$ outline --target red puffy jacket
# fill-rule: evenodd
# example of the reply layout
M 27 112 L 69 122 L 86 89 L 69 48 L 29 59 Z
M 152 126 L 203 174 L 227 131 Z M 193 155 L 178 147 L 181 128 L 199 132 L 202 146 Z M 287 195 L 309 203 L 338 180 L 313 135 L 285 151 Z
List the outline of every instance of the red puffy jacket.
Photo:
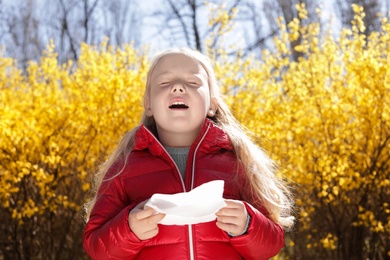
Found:
M 267 217 L 267 211 L 257 209 L 245 202 L 246 208 L 251 217 L 251 221 L 247 233 L 237 237 L 231 237 L 224 231 L 217 227 L 215 221 L 200 224 L 179 226 L 175 225 L 171 226 L 159 225 L 159 231 L 158 235 L 148 240 L 141 241 L 129 228 L 128 219 L 129 212 L 139 203 L 149 198 L 155 193 L 171 194 L 188 191 L 204 183 L 214 180 L 225 180 L 224 198 L 242 200 L 243 196 L 243 180 L 245 176 L 239 166 L 231 144 L 226 134 L 217 126 L 207 119 L 198 138 L 190 148 L 184 181 L 173 160 L 153 134 L 142 125 L 136 133 L 134 148 L 128 159 L 123 172 L 118 176 L 110 180 L 106 180 L 123 168 L 124 162 L 117 162 L 108 172 L 98 192 L 98 199 L 92 211 L 84 232 L 84 248 L 93 259 L 267 259 L 277 254 L 284 245 L 284 232 L 280 225 L 276 224 Z

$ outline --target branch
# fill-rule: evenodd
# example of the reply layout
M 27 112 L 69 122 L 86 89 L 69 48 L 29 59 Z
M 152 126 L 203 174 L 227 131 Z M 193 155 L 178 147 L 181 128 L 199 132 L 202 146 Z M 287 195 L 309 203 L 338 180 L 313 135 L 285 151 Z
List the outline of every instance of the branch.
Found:
M 188 33 L 186 25 L 184 19 L 183 21 L 183 16 L 181 15 L 179 10 L 177 9 L 172 1 L 173 0 L 168 0 L 168 2 L 172 10 L 179 21 L 183 30 L 187 44 L 188 46 L 192 46 L 190 44 L 189 33 Z
M 65 33 L 69 38 L 69 42 L 71 50 L 71 52 L 73 55 L 73 59 L 76 60 L 78 59 L 78 56 L 74 41 L 71 34 L 70 34 L 67 17 L 68 13 L 68 12 L 63 1 L 65 0 L 60 0 L 60 4 L 64 12 L 64 16 L 62 20 L 62 26 L 61 28 L 63 33 Z
M 280 30 L 273 30 L 273 31 L 264 37 L 258 39 L 253 43 L 247 47 L 245 48 L 244 52 L 244 56 L 245 56 L 250 52 L 254 50 L 254 49 L 259 47 L 263 44 L 264 44 L 266 40 L 270 39 L 270 38 L 275 36 L 279 31 Z
M 97 5 L 99 0 L 95 0 L 95 1 L 92 5 L 92 7 L 88 9 L 88 0 L 84 0 L 84 11 L 85 17 L 83 25 L 84 25 L 85 31 L 85 35 L 84 42 L 88 42 L 89 25 L 89 21 L 92 14 Z

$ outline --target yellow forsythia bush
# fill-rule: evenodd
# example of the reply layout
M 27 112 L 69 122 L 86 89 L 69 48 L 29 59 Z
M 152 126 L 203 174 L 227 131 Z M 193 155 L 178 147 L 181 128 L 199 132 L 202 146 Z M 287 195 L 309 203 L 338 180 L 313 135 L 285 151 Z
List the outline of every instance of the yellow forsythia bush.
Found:
M 0 214 L 2 234 L 0 244 L 6 246 L 0 253 L 7 259 L 54 259 L 53 256 L 60 255 L 62 259 L 74 259 L 75 255 L 82 256 L 82 242 L 81 237 L 83 225 L 81 210 L 82 205 L 85 201 L 85 194 L 90 188 L 92 176 L 98 166 L 115 146 L 124 133 L 136 125 L 142 112 L 140 107 L 148 62 L 147 56 L 129 46 L 121 50 L 111 48 L 105 43 L 98 47 L 83 45 L 78 63 L 58 64 L 54 46 L 50 45 L 42 57 L 40 63 L 31 62 L 26 71 L 20 71 L 12 59 L 0 57 L 0 197 L 1 207 Z
M 260 145 L 264 147 L 279 164 L 281 172 L 288 180 L 293 188 L 296 199 L 297 225 L 287 238 L 287 247 L 281 255 L 295 259 L 384 259 L 390 257 L 390 22 L 383 18 L 382 32 L 373 32 L 368 38 L 364 35 L 363 8 L 354 5 L 355 17 L 351 29 L 344 29 L 338 38 L 333 37 L 331 29 L 320 37 L 321 25 L 314 23 L 305 25 L 296 18 L 286 28 L 282 26 L 282 34 L 275 39 L 277 47 L 275 52 L 264 51 L 262 61 L 251 58 L 243 60 L 239 58 L 231 62 L 221 62 L 216 65 L 230 104 L 237 118 L 249 128 Z M 304 55 L 297 62 L 290 62 L 289 41 L 301 36 L 301 44 L 295 48 Z M 305 17 L 305 9 L 299 5 L 300 17 Z
M 374 32 L 367 39 L 364 35 L 363 10 L 354 5 L 356 16 L 351 30 L 344 29 L 339 37 L 334 37 L 331 30 L 320 34 L 320 24 L 304 24 L 303 20 L 293 20 L 286 28 L 281 24 L 282 33 L 274 39 L 277 47 L 272 51 L 264 51 L 261 60 L 237 56 L 233 59 L 220 57 L 215 63 L 216 72 L 227 100 L 237 118 L 249 129 L 260 146 L 264 147 L 280 166 L 280 173 L 292 187 L 296 198 L 297 223 L 292 232 L 286 234 L 286 247 L 278 257 L 285 259 L 384 259 L 390 255 L 390 161 L 390 23 L 384 18 L 381 32 Z M 123 134 L 138 123 L 142 112 L 141 102 L 149 60 L 147 51 L 136 50 L 129 45 L 117 50 L 103 42 L 101 46 L 82 45 L 80 60 L 74 63 L 58 64 L 54 46 L 50 45 L 39 63 L 31 62 L 26 71 L 19 70 L 14 60 L 0 56 L 0 214 L 2 234 L 0 238 L 0 259 L 83 259 L 82 240 L 83 221 L 81 210 L 96 168 L 114 148 Z M 296 62 L 291 62 L 290 42 L 300 38 L 302 43 L 294 49 L 304 55 Z M 298 6 L 301 19 L 305 19 L 306 12 L 302 6 Z

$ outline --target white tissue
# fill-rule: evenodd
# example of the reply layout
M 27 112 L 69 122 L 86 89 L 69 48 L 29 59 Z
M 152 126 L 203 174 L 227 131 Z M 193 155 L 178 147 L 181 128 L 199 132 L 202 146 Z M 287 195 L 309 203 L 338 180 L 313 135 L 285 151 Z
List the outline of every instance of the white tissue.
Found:
M 188 192 L 172 194 L 154 194 L 147 202 L 144 207 L 145 208 L 149 207 L 160 213 L 167 214 L 159 223 L 165 225 L 182 225 L 203 223 L 215 220 L 216 216 L 215 214 L 218 210 L 226 205 L 222 196 L 223 195 L 224 181 L 222 180 L 215 180 L 201 185 Z

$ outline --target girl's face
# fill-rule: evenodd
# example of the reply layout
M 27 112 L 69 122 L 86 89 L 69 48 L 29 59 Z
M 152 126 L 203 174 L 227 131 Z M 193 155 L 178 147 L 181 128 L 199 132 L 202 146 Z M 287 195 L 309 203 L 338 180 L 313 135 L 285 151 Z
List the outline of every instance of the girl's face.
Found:
M 150 80 L 150 86 L 149 95 L 145 102 L 145 106 L 148 116 L 153 116 L 157 126 L 157 129 L 160 140 L 164 145 L 173 146 L 189 146 L 195 139 L 199 133 L 202 127 L 210 107 L 210 97 L 207 73 L 197 61 L 183 54 L 169 54 L 159 60 L 152 73 Z

